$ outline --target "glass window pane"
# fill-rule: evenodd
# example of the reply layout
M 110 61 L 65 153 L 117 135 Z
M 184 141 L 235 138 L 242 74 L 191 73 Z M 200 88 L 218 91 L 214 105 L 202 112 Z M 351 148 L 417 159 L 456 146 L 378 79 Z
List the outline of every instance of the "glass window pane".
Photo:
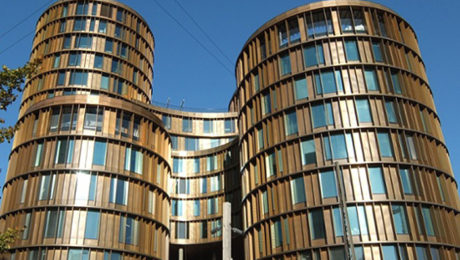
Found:
M 105 165 L 106 155 L 106 147 L 107 143 L 103 141 L 98 141 L 97 139 L 94 146 L 93 161 L 93 165 L 100 165 L 104 166 Z
M 301 146 L 302 161 L 302 165 L 306 165 L 312 163 L 316 163 L 316 153 L 314 140 L 304 140 L 306 141 L 302 141 Z
M 379 42 L 372 42 L 373 52 L 374 56 L 374 60 L 377 62 L 382 62 L 384 61 L 383 58 L 381 49 L 380 44 Z
M 433 223 L 432 222 L 430 210 L 428 207 L 422 207 L 422 213 L 425 226 L 427 235 L 432 236 L 436 235 L 434 233 Z
M 289 53 L 287 53 L 280 56 L 281 74 L 282 76 L 291 73 L 291 65 L 290 60 Z
M 345 138 L 343 134 L 334 134 L 336 135 L 331 135 L 330 139 L 331 141 L 333 157 L 335 159 L 341 159 L 348 158 L 347 147 L 345 140 Z
M 392 208 L 393 213 L 393 217 L 395 228 L 397 234 L 408 234 L 408 230 L 407 219 L 405 208 L 403 205 L 393 205 Z
M 400 173 L 401 180 L 404 193 L 405 194 L 413 194 L 412 181 L 410 175 L 411 175 L 408 169 L 400 169 L 399 173 Z
M 360 123 L 372 123 L 371 109 L 370 108 L 369 101 L 366 99 L 357 99 L 356 102 L 356 107 L 358 114 L 358 118 Z
M 359 224 L 357 208 L 354 206 L 349 206 L 348 205 L 347 210 L 349 221 L 350 227 L 352 235 L 359 235 L 360 233 L 360 228 Z
M 335 77 L 333 71 L 326 71 L 321 73 L 322 92 L 323 93 L 326 94 L 331 93 L 335 93 L 337 89 L 336 86 Z M 322 94 L 321 93 L 317 93 L 320 94 Z
M 298 178 L 291 180 L 290 185 L 291 189 L 291 193 L 292 201 L 293 204 L 302 203 L 306 201 L 305 189 L 303 177 L 298 177 Z
M 333 211 L 333 220 L 335 236 L 343 236 L 343 229 L 342 216 L 340 208 L 334 208 Z
M 389 124 L 390 123 L 398 123 L 398 121 L 395 110 L 394 103 L 393 101 L 386 101 L 385 104 L 386 112 Z
M 356 41 L 354 40 L 346 40 L 345 43 L 345 48 L 348 62 L 349 61 L 358 61 L 360 60 L 359 53 Z
M 382 169 L 379 167 L 373 167 L 369 168 L 369 176 L 371 187 L 372 193 L 375 194 L 386 194 L 386 190 L 385 183 L 383 176 Z
M 298 133 L 297 120 L 296 112 L 294 111 L 291 112 L 285 115 L 285 126 L 286 136 L 287 136 Z
M 385 260 L 396 259 L 394 260 L 399 259 L 397 251 L 396 246 L 392 245 L 384 245 L 383 247 L 382 245 L 383 259 Z
M 320 181 L 322 198 L 338 197 L 337 196 L 337 191 L 335 175 L 334 171 L 326 171 L 324 172 L 320 172 L 319 177 L 320 177 Z
M 377 76 L 375 70 L 370 69 L 366 69 L 365 72 L 365 78 L 367 89 L 370 91 L 378 91 L 379 89 L 379 84 L 377 78 Z
M 325 236 L 324 222 L 322 209 L 315 209 L 311 211 L 310 211 L 308 215 L 311 239 L 323 239 Z
M 95 211 L 88 211 L 86 220 L 85 233 L 85 238 L 88 239 L 97 239 L 98 237 L 99 225 L 100 213 Z
M 295 88 L 295 94 L 296 100 L 298 100 L 303 99 L 308 97 L 308 92 L 307 83 L 305 78 L 301 78 L 303 79 L 299 79 L 295 80 L 294 86 Z
M 393 157 L 393 151 L 390 137 L 388 133 L 385 133 L 379 132 L 377 135 L 379 145 L 380 153 L 382 157 Z

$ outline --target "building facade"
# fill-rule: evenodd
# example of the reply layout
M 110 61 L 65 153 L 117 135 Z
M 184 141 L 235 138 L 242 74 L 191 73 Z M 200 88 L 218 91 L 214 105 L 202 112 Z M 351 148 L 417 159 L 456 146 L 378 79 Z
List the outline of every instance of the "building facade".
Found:
M 237 88 L 226 113 L 185 112 L 151 105 L 154 51 L 154 37 L 145 20 L 132 9 L 116 1 L 102 0 L 61 0 L 50 6 L 38 20 L 31 58 L 41 58 L 43 62 L 37 74 L 26 81 L 19 113 L 18 124 L 3 192 L 0 228 L 25 228 L 5 257 L 15 259 L 177 259 L 181 250 L 186 259 L 221 259 L 222 234 L 216 229 L 221 226 L 223 201 L 232 201 L 232 225 L 243 230 L 243 235 L 233 235 L 233 259 L 343 259 L 348 256 L 358 259 L 460 259 L 460 202 L 446 147 L 414 31 L 406 21 L 388 8 L 370 2 L 351 0 L 316 2 L 296 8 L 269 20 L 249 38 L 237 59 L 235 72 Z

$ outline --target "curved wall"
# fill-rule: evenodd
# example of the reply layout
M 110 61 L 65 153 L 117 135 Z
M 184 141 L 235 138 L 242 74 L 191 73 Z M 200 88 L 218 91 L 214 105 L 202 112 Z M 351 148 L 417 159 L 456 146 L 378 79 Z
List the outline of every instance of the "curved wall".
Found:
M 160 120 L 147 109 L 133 100 L 146 104 L 150 103 L 153 60 L 153 36 L 143 19 L 131 9 L 122 4 L 112 1 L 59 1 L 49 7 L 39 19 L 33 44 L 31 59 L 41 58 L 43 62 L 38 73 L 26 82 L 18 121 L 19 127 L 13 145 L 4 191 L 7 200 L 2 201 L 2 229 L 25 227 L 20 239 L 14 243 L 10 252 L 18 259 L 43 259 L 47 258 L 72 259 L 94 258 L 129 259 L 167 259 L 169 251 L 169 223 L 170 197 L 168 191 L 169 176 L 171 172 L 170 162 L 170 137 Z
M 404 20 L 392 11 L 380 5 L 362 1 L 325 1 L 302 6 L 284 13 L 269 21 L 254 33 L 244 46 L 236 65 L 237 90 L 229 106 L 231 111 L 238 111 L 238 126 L 240 133 L 240 156 L 242 173 L 243 223 L 245 234 L 246 259 L 274 259 L 319 258 L 340 259 L 353 246 L 355 255 L 369 257 L 379 255 L 386 259 L 409 256 L 453 257 L 458 249 L 458 227 L 453 229 L 445 223 L 459 223 L 457 189 L 443 137 L 414 32 Z M 349 219 L 344 225 L 342 215 Z M 335 163 L 339 164 L 339 173 L 335 168 Z

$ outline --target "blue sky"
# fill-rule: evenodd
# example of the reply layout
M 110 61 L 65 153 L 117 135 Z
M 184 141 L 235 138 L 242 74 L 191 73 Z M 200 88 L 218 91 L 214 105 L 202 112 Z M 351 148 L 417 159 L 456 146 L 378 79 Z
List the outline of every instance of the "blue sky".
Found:
M 147 21 L 155 37 L 154 87 L 153 100 L 157 102 L 166 103 L 169 97 L 171 105 L 179 105 L 185 97 L 185 107 L 200 109 L 211 109 L 226 110 L 230 99 L 236 87 L 233 73 L 235 61 L 245 42 L 254 31 L 268 20 L 285 11 L 313 1 L 287 0 L 234 0 L 230 1 L 200 0 L 191 1 L 177 0 L 211 37 L 230 60 L 229 62 L 206 38 L 181 9 L 174 0 L 166 1 L 156 0 L 221 61 L 219 62 L 205 50 L 152 0 L 121 0 L 139 12 Z M 456 177 L 460 177 L 460 136 L 457 132 L 460 127 L 460 120 L 455 107 L 460 97 L 460 89 L 457 77 L 460 70 L 460 52 L 457 47 L 460 40 L 458 13 L 460 9 L 460 1 L 452 0 L 380 0 L 376 1 L 394 10 L 411 24 L 417 34 L 423 59 L 426 65 L 429 82 L 431 86 Z M 35 24 L 43 8 L 9 33 L 5 34 L 9 29 L 41 7 L 52 1 L 45 0 L 6 1 L 0 10 L 0 64 L 15 67 L 24 64 L 29 58 Z M 0 145 L 0 183 L 4 182 L 11 144 L 5 143 Z M 0 117 L 6 119 L 8 124 L 14 124 L 17 118 L 18 103 L 6 112 L 0 112 Z

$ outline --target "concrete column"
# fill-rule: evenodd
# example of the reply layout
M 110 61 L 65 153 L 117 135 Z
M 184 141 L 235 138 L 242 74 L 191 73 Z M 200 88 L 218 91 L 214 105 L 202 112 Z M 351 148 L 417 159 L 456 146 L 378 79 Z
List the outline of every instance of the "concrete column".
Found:
M 231 222 L 231 203 L 229 202 L 224 202 L 223 207 L 222 231 L 223 241 L 223 260 L 231 260 L 231 241 L 232 237 Z

